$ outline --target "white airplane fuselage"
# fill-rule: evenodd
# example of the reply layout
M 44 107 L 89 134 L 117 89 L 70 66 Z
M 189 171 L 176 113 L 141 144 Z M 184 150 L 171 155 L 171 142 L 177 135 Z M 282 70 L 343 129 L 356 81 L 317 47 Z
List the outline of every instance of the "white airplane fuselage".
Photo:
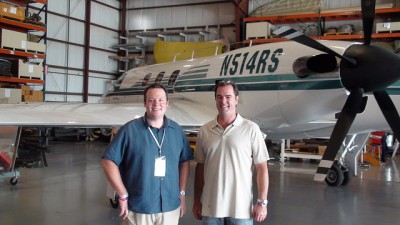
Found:
M 335 114 L 341 111 L 347 96 L 346 90 L 342 87 L 339 75 L 339 69 L 324 73 L 315 73 L 303 78 L 297 77 L 292 68 L 294 62 L 304 56 L 311 56 L 321 54 L 321 52 L 294 42 L 282 42 L 254 46 L 235 50 L 220 55 L 175 62 L 153 65 L 137 68 L 128 71 L 102 99 L 102 103 L 143 103 L 143 91 L 148 84 L 159 82 L 166 86 L 170 94 L 171 103 L 184 99 L 214 110 L 216 115 L 213 87 L 217 80 L 231 80 L 239 86 L 239 99 L 238 112 L 243 116 L 259 124 L 260 128 L 271 138 L 329 137 L 335 122 Z M 368 103 L 365 111 L 357 117 L 350 131 L 355 132 L 363 132 L 375 130 L 389 130 L 389 127 L 373 97 L 369 97 Z M 340 41 L 321 41 L 324 45 L 341 54 L 353 43 Z M 396 83 L 387 89 L 396 107 L 400 102 L 398 92 L 400 83 Z

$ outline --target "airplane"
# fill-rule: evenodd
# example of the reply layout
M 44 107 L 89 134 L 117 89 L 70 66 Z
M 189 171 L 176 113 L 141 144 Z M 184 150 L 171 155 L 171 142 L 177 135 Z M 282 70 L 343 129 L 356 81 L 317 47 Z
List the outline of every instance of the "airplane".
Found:
M 170 104 L 166 115 L 187 130 L 195 130 L 216 116 L 213 87 L 219 80 L 230 80 L 236 83 L 239 89 L 239 97 L 238 112 L 244 117 L 256 122 L 269 139 L 276 140 L 291 138 L 329 138 L 327 148 L 323 156 L 314 179 L 320 181 L 326 180 L 330 171 L 347 176 L 345 165 L 336 165 L 335 158 L 346 136 L 352 134 L 366 133 L 377 130 L 392 130 L 396 139 L 400 141 L 400 119 L 395 106 L 400 104 L 400 57 L 394 53 L 383 48 L 371 45 L 371 37 L 375 4 L 375 0 L 362 1 L 362 14 L 365 38 L 364 43 L 357 43 L 345 41 L 317 41 L 291 29 L 284 27 L 274 32 L 293 41 L 250 46 L 230 51 L 223 54 L 135 68 L 123 74 L 103 97 L 99 104 L 71 103 L 0 104 L 0 126 L 13 127 L 89 127 L 101 128 L 118 127 L 133 119 L 144 115 L 143 92 L 148 85 L 157 82 L 164 84 L 169 92 Z M 337 186 L 341 184 L 330 180 L 330 185 Z

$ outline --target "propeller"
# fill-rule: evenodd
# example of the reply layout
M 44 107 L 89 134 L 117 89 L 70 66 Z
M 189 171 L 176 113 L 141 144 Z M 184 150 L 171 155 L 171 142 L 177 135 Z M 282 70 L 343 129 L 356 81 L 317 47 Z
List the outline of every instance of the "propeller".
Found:
M 332 165 L 339 150 L 357 114 L 363 112 L 366 106 L 367 98 L 363 93 L 373 93 L 376 100 L 384 116 L 392 130 L 396 139 L 400 141 L 400 116 L 393 102 L 385 89 L 392 84 L 400 79 L 400 57 L 393 53 L 383 48 L 371 45 L 371 41 L 375 10 L 375 0 L 361 0 L 361 4 L 364 38 L 364 43 L 352 45 L 341 55 L 311 38 L 291 28 L 283 27 L 272 33 L 292 40 L 304 45 L 335 56 L 341 59 L 340 64 L 340 76 L 342 84 L 350 93 L 340 113 L 333 130 L 325 152 L 317 170 L 314 180 L 323 181 Z

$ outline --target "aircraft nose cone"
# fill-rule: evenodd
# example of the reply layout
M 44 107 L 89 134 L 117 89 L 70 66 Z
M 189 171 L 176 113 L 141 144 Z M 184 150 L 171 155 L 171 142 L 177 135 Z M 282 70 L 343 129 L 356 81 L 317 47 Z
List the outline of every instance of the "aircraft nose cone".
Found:
M 341 81 L 344 87 L 349 90 L 355 87 L 360 87 L 364 89 L 364 92 L 373 92 L 378 90 L 382 90 L 400 79 L 400 57 L 386 49 L 376 46 L 352 45 L 345 51 L 344 55 L 353 58 L 357 61 L 357 65 L 353 66 L 343 60 L 341 61 L 340 66 Z

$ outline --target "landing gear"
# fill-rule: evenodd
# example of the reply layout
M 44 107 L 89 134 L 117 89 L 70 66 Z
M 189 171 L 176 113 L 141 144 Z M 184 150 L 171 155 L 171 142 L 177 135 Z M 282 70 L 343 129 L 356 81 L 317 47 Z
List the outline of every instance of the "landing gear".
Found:
M 344 175 L 344 179 L 342 183 L 343 186 L 348 185 L 346 184 L 350 183 L 351 179 L 352 176 L 350 172 L 346 167 L 342 166 L 342 170 Z
M 14 177 L 10 179 L 10 184 L 12 185 L 16 185 L 18 183 L 17 176 Z
M 335 161 L 330 169 L 327 174 L 325 181 L 329 186 L 335 186 L 346 185 L 350 182 L 351 178 L 351 175 L 348 169 L 344 166 L 338 163 L 340 162 L 336 161 Z

